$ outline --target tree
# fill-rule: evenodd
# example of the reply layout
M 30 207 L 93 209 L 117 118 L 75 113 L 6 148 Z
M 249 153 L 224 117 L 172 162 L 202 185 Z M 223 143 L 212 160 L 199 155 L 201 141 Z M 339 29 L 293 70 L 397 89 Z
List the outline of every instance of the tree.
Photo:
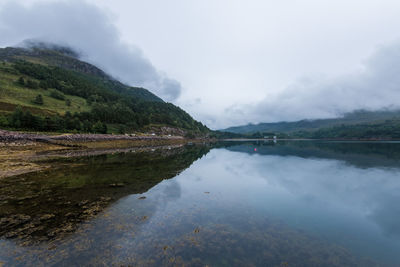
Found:
M 26 84 L 26 86 L 32 89 L 37 89 L 39 88 L 39 84 L 36 82 L 32 80 L 28 80 Z
M 52 90 L 50 94 L 51 97 L 59 100 L 63 100 L 65 99 L 65 95 L 59 91 L 57 90 Z
M 46 116 L 43 121 L 43 129 L 47 131 L 51 131 L 56 129 L 58 128 L 55 121 L 54 120 L 53 121 L 51 117 L 47 116 Z
M 33 128 L 33 127 L 36 123 L 36 118 L 29 110 L 25 110 L 25 112 L 23 112 L 21 120 L 21 127 L 28 129 Z
M 21 122 L 23 115 L 23 110 L 21 106 L 17 106 L 13 113 L 12 114 L 10 120 L 10 125 L 17 128 L 21 127 Z
M 119 125 L 118 128 L 118 132 L 119 134 L 123 134 L 127 132 L 127 127 L 124 125 Z
M 42 105 L 44 104 L 42 95 L 40 94 L 38 94 L 34 100 L 33 103 L 38 105 Z
M 4 115 L 0 115 L 0 126 L 8 126 L 8 124 L 9 124 L 7 119 Z
M 92 131 L 92 127 L 91 123 L 87 120 L 86 119 L 83 123 L 83 130 L 86 132 L 90 132 Z
M 43 90 L 47 90 L 49 87 L 48 82 L 45 80 L 41 80 L 39 83 L 39 87 L 45 89 Z
M 70 99 L 66 99 L 65 102 L 67 106 L 71 106 L 71 100 Z
M 99 133 L 103 133 L 103 134 L 107 133 L 107 128 L 106 124 L 103 123 L 99 121 L 95 123 L 93 127 L 94 132 Z
M 19 85 L 24 86 L 25 86 L 25 81 L 23 77 L 21 76 L 20 76 L 17 82 Z

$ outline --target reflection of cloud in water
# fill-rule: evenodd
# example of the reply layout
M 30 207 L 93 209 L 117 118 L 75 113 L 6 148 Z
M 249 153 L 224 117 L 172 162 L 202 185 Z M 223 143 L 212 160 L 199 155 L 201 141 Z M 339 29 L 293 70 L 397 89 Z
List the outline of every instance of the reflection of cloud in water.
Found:
M 163 197 L 165 201 L 171 200 L 175 200 L 180 198 L 181 194 L 181 189 L 179 184 L 174 180 L 170 180 L 163 190 Z
M 174 180 L 166 180 L 162 182 L 163 186 L 159 187 L 162 189 L 158 192 L 154 192 L 157 194 L 152 194 L 151 198 L 159 203 L 155 204 L 158 207 L 166 205 L 169 201 L 173 201 L 179 199 L 181 196 L 181 188 L 179 184 Z
M 247 175 L 264 178 L 268 186 L 283 189 L 299 201 L 311 203 L 315 205 L 324 205 L 341 209 L 348 209 L 374 221 L 389 235 L 400 235 L 400 207 L 396 204 L 400 203 L 400 171 L 396 169 L 372 168 L 362 169 L 347 165 L 343 162 L 334 160 L 308 159 L 296 157 L 268 156 L 250 156 L 246 154 L 237 155 L 236 157 L 231 159 L 228 170 L 236 176 L 244 177 Z M 246 161 L 245 165 L 241 164 Z
M 160 208 L 162 211 L 169 202 L 178 200 L 181 196 L 181 188 L 179 184 L 176 180 L 163 180 L 159 185 L 140 195 L 134 195 L 129 196 L 121 200 L 115 208 L 111 211 L 114 213 L 114 217 L 119 218 L 119 220 L 128 221 L 132 214 L 128 211 L 133 211 L 136 217 L 141 217 L 145 216 L 147 220 L 143 220 L 140 224 L 141 225 L 149 221 L 149 220 Z M 145 196 L 145 199 L 140 199 L 140 196 L 142 197 Z
M 370 218 L 383 228 L 384 232 L 389 236 L 395 235 L 400 237 L 400 218 L 398 217 L 400 214 L 399 197 L 390 194 L 388 195 L 384 195 L 384 197 L 380 202 L 375 205 L 374 210 L 369 216 Z

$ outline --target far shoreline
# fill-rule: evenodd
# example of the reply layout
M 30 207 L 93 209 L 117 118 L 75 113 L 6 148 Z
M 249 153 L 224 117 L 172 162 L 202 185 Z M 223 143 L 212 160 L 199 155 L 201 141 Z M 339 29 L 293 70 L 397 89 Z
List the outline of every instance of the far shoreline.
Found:
M 372 143 L 375 142 L 400 142 L 400 139 L 329 139 L 313 139 L 297 138 L 287 139 L 289 138 L 279 139 L 274 139 L 254 138 L 229 138 L 225 139 L 218 139 L 218 141 L 235 142 L 248 142 L 257 141 L 272 142 L 272 143 L 280 141 L 316 141 L 337 142 L 368 142 Z

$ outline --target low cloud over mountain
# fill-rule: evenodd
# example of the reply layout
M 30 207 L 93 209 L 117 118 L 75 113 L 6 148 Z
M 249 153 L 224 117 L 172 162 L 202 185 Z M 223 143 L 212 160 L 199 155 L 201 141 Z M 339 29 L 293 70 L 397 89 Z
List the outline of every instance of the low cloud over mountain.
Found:
M 72 0 L 74 1 L 41 2 L 28 6 L 10 1 L 1 6 L 0 13 L 0 46 L 10 46 L 21 44 L 24 40 L 29 39 L 69 46 L 81 53 L 83 59 L 98 66 L 116 78 L 130 85 L 144 87 L 168 101 L 173 101 L 180 95 L 181 89 L 180 83 L 168 77 L 156 69 L 139 48 L 123 42 L 120 37 L 117 29 L 109 17 L 99 8 L 86 2 Z
M 252 122 L 260 122 L 293 121 L 303 119 L 330 118 L 337 117 L 344 113 L 362 109 L 369 110 L 391 109 L 400 108 L 400 43 L 390 45 L 381 47 L 367 60 L 363 63 L 362 68 L 355 72 L 350 74 L 332 79 L 324 78 L 306 78 L 298 81 L 281 92 L 274 95 L 265 97 L 263 100 L 252 105 L 240 105 L 232 106 L 225 111 L 231 115 L 231 123 L 236 124 Z

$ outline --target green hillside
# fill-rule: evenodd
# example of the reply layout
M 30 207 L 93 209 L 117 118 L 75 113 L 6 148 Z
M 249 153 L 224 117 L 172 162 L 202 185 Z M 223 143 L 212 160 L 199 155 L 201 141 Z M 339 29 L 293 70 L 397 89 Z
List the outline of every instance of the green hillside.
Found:
M 141 130 L 149 126 L 166 126 L 182 129 L 187 133 L 195 134 L 202 134 L 210 132 L 208 128 L 195 120 L 188 114 L 178 107 L 164 101 L 146 89 L 127 86 L 113 79 L 101 70 L 91 64 L 78 60 L 71 50 L 65 49 L 52 50 L 39 48 L 30 49 L 14 48 L 0 49 L 0 126 L 4 128 L 43 131 L 55 131 L 66 132 L 70 131 L 85 132 L 116 132 L 123 133 Z
M 25 83 L 32 81 L 38 85 L 40 81 L 26 75 L 22 75 L 16 72 L 14 68 L 14 64 L 2 62 L 0 65 L 0 110 L 3 114 L 14 110 L 19 105 L 35 114 L 64 114 L 68 111 L 72 113 L 86 111 L 90 111 L 90 105 L 88 105 L 85 99 L 81 97 L 70 95 L 64 95 L 64 100 L 58 99 L 50 96 L 55 93 L 56 89 L 47 90 L 39 87 L 34 89 L 30 88 L 26 85 L 18 83 L 19 78 L 23 77 Z M 39 93 L 43 96 L 44 104 L 40 106 L 32 102 Z M 69 105 L 66 104 L 67 100 L 71 101 Z
M 163 100 L 147 90 L 143 88 L 127 86 L 112 78 L 100 69 L 93 65 L 78 59 L 78 55 L 72 50 L 68 48 L 52 45 L 51 44 L 52 49 L 48 49 L 45 44 L 39 44 L 37 45 L 42 48 L 35 47 L 28 49 L 9 47 L 0 50 L 0 60 L 5 61 L 15 62 L 19 60 L 22 60 L 41 65 L 58 67 L 63 69 L 70 70 L 83 74 L 95 84 L 99 86 L 107 87 L 109 90 L 146 100 L 163 102 Z

